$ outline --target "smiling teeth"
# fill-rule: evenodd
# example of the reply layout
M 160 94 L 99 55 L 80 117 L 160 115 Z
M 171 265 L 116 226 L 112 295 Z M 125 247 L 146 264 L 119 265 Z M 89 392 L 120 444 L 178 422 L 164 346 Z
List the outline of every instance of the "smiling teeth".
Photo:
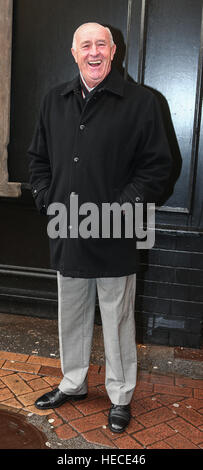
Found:
M 98 60 L 99 61 L 89 61 L 89 64 L 99 64 L 102 62 Z

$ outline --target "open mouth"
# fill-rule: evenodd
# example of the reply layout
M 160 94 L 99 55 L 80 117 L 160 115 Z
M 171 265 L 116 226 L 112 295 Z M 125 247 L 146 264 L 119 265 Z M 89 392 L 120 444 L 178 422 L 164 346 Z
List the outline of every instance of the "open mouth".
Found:
M 102 62 L 101 60 L 96 60 L 94 61 L 89 61 L 88 64 L 89 65 L 93 68 L 96 68 L 100 66 Z

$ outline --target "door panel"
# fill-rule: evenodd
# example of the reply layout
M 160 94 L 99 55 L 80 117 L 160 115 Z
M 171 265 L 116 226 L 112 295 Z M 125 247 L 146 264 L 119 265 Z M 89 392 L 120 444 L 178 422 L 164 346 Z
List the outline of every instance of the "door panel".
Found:
M 196 88 L 198 65 L 198 60 L 200 41 L 200 36 L 202 1 L 184 0 L 170 2 L 161 0 L 153 0 L 149 2 L 146 60 L 145 83 L 161 92 L 167 100 L 170 108 L 173 123 L 178 141 L 182 159 L 182 167 L 180 176 L 176 184 L 174 192 L 166 204 L 175 207 L 187 208 L 190 189 L 189 185 L 192 150 L 193 124 L 195 106 Z

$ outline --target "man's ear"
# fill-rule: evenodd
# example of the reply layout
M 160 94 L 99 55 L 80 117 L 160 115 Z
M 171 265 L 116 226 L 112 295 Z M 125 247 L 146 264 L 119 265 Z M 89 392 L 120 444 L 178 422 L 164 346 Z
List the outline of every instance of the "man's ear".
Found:
M 111 62 L 113 60 L 116 50 L 116 44 L 113 44 L 112 48 L 111 49 Z
M 71 52 L 74 58 L 76 63 L 77 63 L 77 55 L 75 49 L 71 48 Z

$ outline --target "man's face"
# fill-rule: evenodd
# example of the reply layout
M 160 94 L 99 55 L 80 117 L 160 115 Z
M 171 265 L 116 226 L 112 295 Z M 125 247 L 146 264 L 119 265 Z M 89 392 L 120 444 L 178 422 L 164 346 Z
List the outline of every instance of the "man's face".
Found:
M 71 49 L 72 53 L 82 75 L 88 86 L 91 88 L 96 86 L 107 76 L 111 69 L 111 62 L 113 59 L 116 49 L 115 45 L 111 46 L 109 34 L 107 30 L 100 25 L 94 24 L 82 26 L 76 34 L 76 50 Z

